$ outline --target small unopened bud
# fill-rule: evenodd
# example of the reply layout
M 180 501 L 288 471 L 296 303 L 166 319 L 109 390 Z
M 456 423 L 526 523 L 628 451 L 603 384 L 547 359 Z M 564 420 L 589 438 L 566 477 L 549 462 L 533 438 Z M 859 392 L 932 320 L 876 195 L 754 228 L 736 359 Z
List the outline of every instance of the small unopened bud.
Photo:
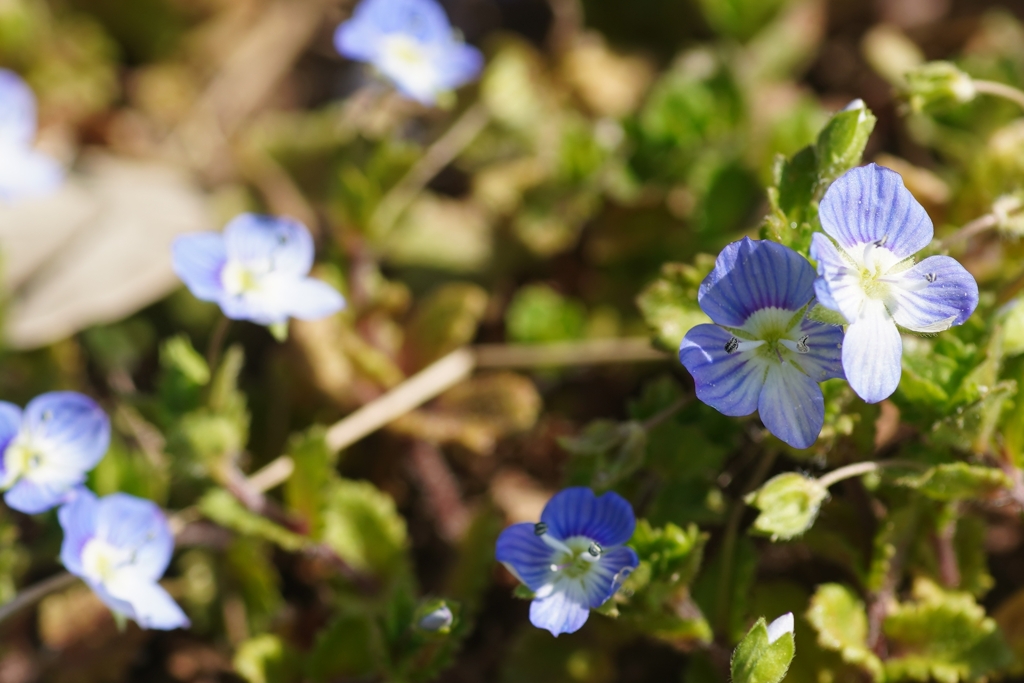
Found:
M 415 622 L 416 628 L 424 632 L 443 635 L 449 633 L 455 619 L 454 613 L 448 602 L 444 600 L 432 599 L 422 604 L 416 613 Z
M 795 653 L 794 628 L 794 621 L 792 613 L 787 613 L 768 625 L 763 617 L 758 620 L 737 647 L 734 652 L 730 665 L 733 683 L 780 683 L 786 675 Z
M 794 615 L 790 612 L 777 618 L 767 626 L 768 640 L 768 644 L 773 644 L 786 633 L 790 634 L 794 633 Z
M 913 110 L 919 112 L 933 105 L 946 103 L 961 104 L 971 101 L 976 95 L 976 88 L 970 76 L 950 62 L 938 61 L 926 63 L 906 73 L 906 88 L 910 105 Z
M 761 513 L 754 523 L 755 530 L 772 538 L 786 540 L 802 534 L 813 525 L 821 504 L 828 495 L 827 489 L 816 480 L 797 473 L 789 472 L 778 475 L 767 482 L 758 490 L 748 495 L 744 500 L 749 504 L 759 509 Z

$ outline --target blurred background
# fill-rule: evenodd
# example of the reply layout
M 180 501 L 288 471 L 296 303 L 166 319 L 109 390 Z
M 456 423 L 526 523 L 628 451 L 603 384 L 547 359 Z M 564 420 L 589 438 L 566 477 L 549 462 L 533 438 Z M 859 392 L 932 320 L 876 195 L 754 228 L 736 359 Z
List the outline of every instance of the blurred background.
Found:
M 367 67 L 338 56 L 331 34 L 353 12 L 350 0 L 0 0 L 0 65 L 24 76 L 39 98 L 39 147 L 71 169 L 64 187 L 45 197 L 0 204 L 4 341 L 0 356 L 0 397 L 22 405 L 40 392 L 69 387 L 97 397 L 114 419 L 115 443 L 89 481 L 98 494 L 127 490 L 176 511 L 193 507 L 165 584 L 194 620 L 192 630 L 163 633 L 118 628 L 108 611 L 81 585 L 55 593 L 0 624 L 0 683 L 134 681 L 433 680 L 475 682 L 722 680 L 705 615 L 715 611 L 714 565 L 673 600 L 671 623 L 615 622 L 595 614 L 583 632 L 555 639 L 527 623 L 528 603 L 513 596 L 516 581 L 493 560 L 493 541 L 505 524 L 536 519 L 547 497 L 568 482 L 620 488 L 653 525 L 675 524 L 694 546 L 700 530 L 722 529 L 735 475 L 750 463 L 752 430 L 688 399 L 693 385 L 673 356 L 684 331 L 702 318 L 693 298 L 718 249 L 763 224 L 777 161 L 811 144 L 831 115 L 859 97 L 878 118 L 863 157 L 896 169 L 932 215 L 939 237 L 981 215 L 1024 181 L 1024 132 L 1016 105 L 991 97 L 936 111 L 915 111 L 901 95 L 904 72 L 926 60 L 950 59 L 973 76 L 1024 87 L 1024 2 L 956 0 L 444 0 L 451 22 L 487 56 L 482 78 L 433 108 L 403 99 Z M 204 358 L 221 314 L 185 291 L 171 269 L 169 245 L 179 233 L 218 229 L 242 210 L 294 216 L 311 228 L 319 248 L 315 275 L 344 291 L 349 309 L 328 320 L 293 324 L 284 344 L 254 324 L 233 324 L 223 359 L 211 368 Z M 324 451 L 321 430 L 463 344 L 589 344 L 607 339 L 611 363 L 573 365 L 539 356 L 508 357 L 338 454 Z M 836 575 L 843 555 L 806 544 L 759 545 L 751 544 L 741 606 L 714 628 L 721 648 L 755 616 L 783 607 L 803 613 L 813 584 Z M 59 528 L 51 515 L 32 517 L 0 511 L 0 603 L 58 571 Z M 260 515 L 218 495 L 231 489 L 225 470 L 253 472 L 284 453 L 293 457 L 297 474 L 268 497 L 277 515 Z M 1019 526 L 1006 523 L 987 535 L 992 606 L 1022 586 L 1024 551 Z M 432 595 L 459 603 L 459 625 L 448 640 L 410 645 L 395 625 Z M 1024 251 L 1019 243 L 980 240 L 962 250 L 961 258 L 983 285 L 1012 282 Z M 815 636 L 801 625 L 792 680 L 867 680 L 835 654 L 813 659 Z M 822 441 L 798 463 L 831 463 L 850 447 L 851 426 L 828 417 Z M 343 569 L 301 544 L 294 535 L 310 535 L 342 557 Z M 863 421 L 874 423 L 877 407 L 861 407 Z

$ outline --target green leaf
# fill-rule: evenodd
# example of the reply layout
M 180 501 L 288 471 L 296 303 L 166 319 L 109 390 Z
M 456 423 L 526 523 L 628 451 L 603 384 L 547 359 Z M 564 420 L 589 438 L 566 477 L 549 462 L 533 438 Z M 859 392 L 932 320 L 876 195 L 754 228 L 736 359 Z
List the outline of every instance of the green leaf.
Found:
M 647 451 L 647 431 L 640 422 L 632 421 L 616 423 L 605 420 L 598 420 L 587 425 L 579 437 L 561 437 L 558 442 L 569 452 L 589 459 L 588 468 L 578 467 L 578 471 L 587 471 L 589 480 L 585 483 L 598 490 L 606 490 L 625 479 L 638 470 L 644 463 Z
M 173 413 L 180 413 L 195 409 L 201 405 L 203 390 L 210 380 L 210 370 L 205 360 L 192 346 L 187 336 L 179 335 L 169 339 L 161 346 L 159 355 L 160 359 L 161 374 L 157 384 L 162 406 Z
M 899 653 L 885 662 L 886 677 L 890 679 L 909 678 L 924 680 L 931 678 L 942 683 L 954 683 L 984 678 L 1010 665 L 1013 657 L 994 620 L 986 616 L 984 608 L 969 594 L 944 590 L 927 579 L 917 579 L 913 587 L 913 601 L 899 603 L 892 608 L 883 623 L 883 631 L 890 642 L 892 652 Z
M 785 4 L 785 0 L 701 0 L 699 5 L 709 25 L 719 34 L 725 36 L 743 41 L 749 39 L 762 29 Z
M 689 585 L 696 576 L 703 558 L 703 550 L 708 538 L 707 534 L 700 531 L 696 525 L 691 524 L 685 529 L 670 523 L 660 528 L 655 528 L 645 519 L 640 519 L 629 543 L 637 552 L 640 561 L 650 565 L 650 582 L 663 582 L 672 586 Z
M 308 540 L 263 517 L 248 510 L 228 491 L 219 488 L 208 491 L 200 500 L 198 504 L 199 511 L 205 516 L 218 524 L 243 535 L 264 539 L 274 543 L 285 550 L 296 551 L 308 544 Z
M 311 537 L 318 539 L 322 536 L 323 526 L 323 510 L 326 504 L 326 497 L 332 483 L 338 477 L 333 467 L 338 455 L 328 447 L 325 440 L 326 429 L 319 426 L 314 426 L 305 432 L 292 437 L 286 450 L 294 463 L 294 471 L 285 483 L 284 494 L 288 509 L 306 524 Z
M 869 648 L 867 643 L 868 631 L 868 621 L 864 603 L 852 589 L 840 584 L 821 584 L 812 598 L 806 615 L 809 622 L 817 632 L 819 645 L 826 649 L 839 652 L 844 661 L 859 667 L 869 673 L 874 680 L 880 680 L 882 676 L 882 662 Z
M 789 472 L 778 475 L 767 481 L 761 488 L 745 497 L 745 502 L 759 509 L 761 513 L 754 522 L 753 529 L 759 533 L 769 536 L 774 540 L 788 540 L 803 533 L 812 526 L 818 514 L 821 504 L 828 495 L 828 490 L 815 479 L 796 473 Z
M 864 150 L 877 120 L 862 100 L 855 100 L 844 109 L 834 115 L 819 135 L 815 147 L 818 169 L 819 197 L 832 182 L 847 171 L 859 164 Z
M 792 631 L 792 614 L 787 614 L 772 623 L 774 633 L 770 634 L 766 620 L 761 616 L 734 651 L 730 664 L 732 683 L 778 683 L 785 677 L 795 653 L 795 643 Z M 788 617 L 790 621 L 790 628 L 780 633 L 775 632 L 780 623 Z
M 297 655 L 278 636 L 271 634 L 261 634 L 244 641 L 238 645 L 233 661 L 234 671 L 249 683 L 286 683 L 299 680 L 300 669 Z
M 419 303 L 406 333 L 408 343 L 406 349 L 412 360 L 414 369 L 423 367 L 461 346 L 473 340 L 488 303 L 488 292 L 475 284 L 455 282 L 443 285 L 430 293 Z
M 696 325 L 711 321 L 697 304 L 697 291 L 701 283 L 713 267 L 714 259 L 706 255 L 699 255 L 692 266 L 687 264 L 669 263 L 663 265 L 659 278 L 645 288 L 637 298 L 637 303 L 652 335 L 655 345 L 667 351 L 676 352 L 685 334 Z
M 316 682 L 368 677 L 380 671 L 385 661 L 383 640 L 378 625 L 362 610 L 346 607 L 332 622 L 317 635 L 317 639 L 305 662 L 306 674 Z
M 508 336 L 511 340 L 528 343 L 552 342 L 579 339 L 584 335 L 586 323 L 586 311 L 581 303 L 568 299 L 546 285 L 528 285 L 518 290 L 507 310 L 505 319 Z
M 977 500 L 989 498 L 1000 490 L 1012 488 L 1012 481 L 1003 471 L 992 467 L 976 466 L 961 462 L 938 465 L 917 476 L 903 477 L 898 480 L 899 484 L 913 488 L 931 499 L 946 502 L 961 500 Z
M 340 479 L 332 484 L 326 498 L 326 506 L 323 513 L 323 541 L 351 566 L 359 570 L 370 571 L 383 576 L 395 576 L 409 572 L 405 555 L 407 536 L 405 521 L 398 513 L 393 500 L 368 482 Z

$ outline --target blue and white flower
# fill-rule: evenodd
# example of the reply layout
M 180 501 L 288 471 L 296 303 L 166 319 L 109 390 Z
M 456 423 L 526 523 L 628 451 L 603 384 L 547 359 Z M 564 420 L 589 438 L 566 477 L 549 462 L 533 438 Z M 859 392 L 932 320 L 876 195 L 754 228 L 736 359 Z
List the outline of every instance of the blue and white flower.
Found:
M 43 512 L 61 504 L 70 493 L 84 482 L 87 473 L 94 468 L 107 452 L 110 439 L 110 422 L 103 410 L 90 398 L 75 392 L 51 392 L 36 397 L 23 410 L 10 403 L 0 401 L 0 488 L 6 491 L 3 498 L 9 507 L 30 514 Z
M 824 423 L 824 400 L 818 382 L 843 376 L 840 360 L 842 329 L 811 320 L 806 315 L 814 299 L 815 271 L 805 258 L 789 248 L 773 242 L 745 239 L 725 247 L 698 292 L 699 305 L 715 324 L 696 325 L 684 336 L 678 356 L 694 379 L 697 398 L 728 416 L 745 416 L 757 410 L 763 423 L 771 433 L 797 449 L 813 445 Z
M 158 506 L 151 502 L 118 492 L 100 499 L 84 488 L 66 505 L 59 510 L 58 517 L 65 534 L 61 550 L 61 561 L 69 572 L 83 579 L 104 603 L 112 610 L 134 620 L 143 628 L 166 630 L 189 626 L 189 620 L 181 609 L 158 582 L 165 572 L 173 553 L 174 539 L 165 516 Z
M 576 487 L 562 490 L 548 502 L 538 524 L 520 523 L 505 529 L 498 539 L 496 557 L 535 594 L 530 610 L 530 620 L 534 626 L 546 629 L 556 636 L 577 631 L 587 621 L 589 610 L 600 606 L 613 596 L 625 579 L 639 564 L 635 550 L 624 545 L 632 536 L 635 526 L 635 515 L 629 503 L 616 493 L 608 492 L 599 497 L 587 488 Z
M 208 232 L 180 236 L 173 245 L 173 265 L 176 272 L 197 299 L 217 303 L 228 318 L 249 321 L 268 326 L 285 324 L 289 318 L 308 320 L 324 318 L 341 310 L 346 305 L 341 294 L 324 282 L 308 277 L 314 261 L 314 246 L 312 236 L 304 225 L 291 219 L 243 213 L 231 221 L 222 233 Z
M 0 201 L 9 201 L 46 194 L 56 189 L 63 182 L 64 170 L 54 159 L 33 149 L 36 134 L 37 118 L 36 98 L 26 83 L 14 72 L 0 68 Z
M 928 214 L 905 187 L 898 173 L 871 163 L 848 172 L 833 183 L 820 203 L 819 214 L 824 233 L 814 234 L 810 254 L 818 263 L 818 277 L 814 286 L 820 304 L 839 313 L 848 323 L 842 353 L 842 364 L 851 387 L 862 399 L 873 404 L 890 396 L 897 388 L 901 375 L 902 340 L 897 326 L 918 333 L 936 333 L 965 322 L 978 305 L 978 283 L 957 261 L 947 256 L 931 256 L 915 264 L 914 255 L 932 241 L 933 227 Z
M 352 17 L 337 28 L 334 40 L 339 53 L 352 59 L 372 64 L 405 95 L 426 104 L 434 104 L 439 96 L 475 79 L 483 67 L 483 58 L 480 52 L 457 38 L 442 7 L 434 0 L 364 0 L 357 7 Z

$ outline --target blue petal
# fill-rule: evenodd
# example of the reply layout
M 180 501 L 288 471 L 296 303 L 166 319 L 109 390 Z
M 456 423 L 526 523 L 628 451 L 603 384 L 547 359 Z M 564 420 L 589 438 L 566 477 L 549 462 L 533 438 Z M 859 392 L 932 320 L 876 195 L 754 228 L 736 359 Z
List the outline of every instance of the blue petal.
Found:
M 805 317 L 801 324 L 799 334 L 807 338 L 808 354 L 793 354 L 793 360 L 809 377 L 819 383 L 828 379 L 845 377 L 842 366 L 842 345 L 844 334 L 842 327 L 824 324 Z
M 269 308 L 282 312 L 285 316 L 305 320 L 318 320 L 336 313 L 344 308 L 345 300 L 339 292 L 325 282 L 311 278 L 286 277 L 269 279 L 266 285 L 269 295 L 274 301 Z
M 732 338 L 732 334 L 716 325 L 702 324 L 690 329 L 684 338 L 679 353 L 680 360 L 694 378 L 696 395 L 701 401 L 728 416 L 744 416 L 754 412 L 763 385 L 766 369 L 766 362 L 755 349 L 730 353 L 724 349 Z
M 452 28 L 442 7 L 432 0 L 365 0 L 357 6 L 350 20 L 340 26 L 335 38 L 339 52 L 355 59 L 371 60 L 375 52 L 375 42 L 390 34 L 400 34 L 420 43 L 428 44 L 452 40 Z
M 605 551 L 599 560 L 584 577 L 584 587 L 590 609 L 599 607 L 612 597 L 632 571 L 636 569 L 639 564 L 639 560 L 635 551 L 627 546 L 618 546 Z
M 205 301 L 219 301 L 224 294 L 222 279 L 222 271 L 227 259 L 226 250 L 223 237 L 220 233 L 206 232 L 179 236 L 174 242 L 172 248 L 172 257 L 174 271 L 196 298 Z
M 897 388 L 901 375 L 902 340 L 895 324 L 889 316 L 881 302 L 868 302 L 874 305 L 867 308 L 864 314 L 848 327 L 843 343 L 842 358 L 846 378 L 855 392 L 868 403 L 876 403 L 889 397 Z
M 635 515 L 631 505 L 619 495 L 608 491 L 598 498 L 589 488 L 573 487 L 562 490 L 549 500 L 543 511 L 541 518 L 554 538 L 565 540 L 574 536 L 582 536 L 593 540 L 606 547 L 622 544 L 629 540 L 635 528 Z
M 815 233 L 812 237 L 810 256 L 817 261 L 819 277 L 815 280 L 814 287 L 817 301 L 827 308 L 840 313 L 849 321 L 856 319 L 863 305 L 864 295 L 860 282 L 860 273 L 852 266 L 828 237 L 820 233 Z
M 8 402 L 0 401 L 0 482 L 4 479 L 6 474 L 4 453 L 11 442 L 19 431 L 22 419 L 22 410 L 17 406 Z
M 531 590 L 536 591 L 551 581 L 552 575 L 551 568 L 555 551 L 541 540 L 534 532 L 535 524 L 521 523 L 505 529 L 498 538 L 496 550 L 496 559 L 504 564 Z
M 785 246 L 769 241 L 745 238 L 726 246 L 717 258 L 715 267 L 700 286 L 698 300 L 702 310 L 717 324 L 740 328 L 749 316 L 759 310 L 771 307 L 795 311 L 807 304 L 813 296 L 814 270 L 804 257 Z
M 892 278 L 897 280 L 894 296 L 897 305 L 893 314 L 896 323 L 907 329 L 918 332 L 937 332 L 962 323 L 973 313 L 978 304 L 978 287 L 974 277 L 959 263 L 949 256 L 932 256 Z
M 845 249 L 868 243 L 884 240 L 884 246 L 901 259 L 911 256 L 930 243 L 933 236 L 932 222 L 924 209 L 904 186 L 901 176 L 892 170 L 873 164 L 851 170 L 835 181 L 826 192 L 819 206 L 819 216 L 824 231 L 831 236 Z
M 0 146 L 0 200 L 11 201 L 47 195 L 58 189 L 64 180 L 65 173 L 63 168 L 55 159 L 29 148 Z
M 116 600 L 130 605 L 131 611 L 126 614 L 136 621 L 141 628 L 148 629 L 169 630 L 188 627 L 190 623 L 186 615 L 166 591 L 155 581 L 133 571 L 119 570 L 111 581 L 103 586 L 108 594 Z
M 64 533 L 60 556 L 62 563 L 68 571 L 80 577 L 84 577 L 84 569 L 81 562 L 82 558 L 82 551 L 86 543 L 94 537 L 97 523 L 98 502 L 94 494 L 84 489 L 70 502 L 62 506 L 58 512 L 58 519 Z
M 484 67 L 484 59 L 482 53 L 474 47 L 463 43 L 453 42 L 445 48 L 444 53 L 437 63 L 439 85 L 442 91 L 453 90 L 476 79 Z
M 174 547 L 174 540 L 164 513 L 155 503 L 123 493 L 116 493 L 105 497 L 100 501 L 96 521 L 96 536 L 104 540 L 114 547 L 131 551 L 134 558 L 132 565 L 134 571 L 149 581 L 156 581 L 163 576 L 170 561 Z
M 309 274 L 314 258 L 314 244 L 308 229 L 297 221 L 288 218 L 250 214 L 237 215 L 225 228 L 224 235 L 227 256 L 230 260 L 259 268 L 267 268 L 274 272 L 303 276 Z
M 0 69 L 0 147 L 6 150 L 12 147 L 30 147 L 35 139 L 37 118 L 36 99 L 31 89 L 16 73 L 6 69 Z
M 547 597 L 533 600 L 530 607 L 530 621 L 534 626 L 548 630 L 556 637 L 563 633 L 572 633 L 578 631 L 587 621 L 589 614 L 585 596 L 582 588 L 577 581 L 565 582 L 566 586 L 563 590 L 557 590 Z
M 247 320 L 260 325 L 268 326 L 273 324 L 286 322 L 289 316 L 287 310 L 283 310 L 275 299 L 269 296 L 264 292 L 247 292 L 236 296 L 226 296 L 221 299 L 220 305 L 225 316 L 233 320 Z
M 67 478 L 57 481 L 37 482 L 22 476 L 4 495 L 4 502 L 11 508 L 27 514 L 38 514 L 51 509 L 63 503 L 71 490 L 76 486 L 84 481 L 84 473 L 72 471 Z
M 110 434 L 110 422 L 105 412 L 91 398 L 76 392 L 51 392 L 36 397 L 25 408 L 23 428 L 32 435 L 33 443 L 46 452 L 46 461 L 62 468 L 69 474 L 89 472 L 103 457 L 109 448 Z
M 794 365 L 787 363 L 778 363 L 770 366 L 760 397 L 758 407 L 759 415 L 766 428 L 779 439 L 796 448 L 807 448 L 815 443 L 823 425 L 824 411 L 823 395 L 817 383 Z

